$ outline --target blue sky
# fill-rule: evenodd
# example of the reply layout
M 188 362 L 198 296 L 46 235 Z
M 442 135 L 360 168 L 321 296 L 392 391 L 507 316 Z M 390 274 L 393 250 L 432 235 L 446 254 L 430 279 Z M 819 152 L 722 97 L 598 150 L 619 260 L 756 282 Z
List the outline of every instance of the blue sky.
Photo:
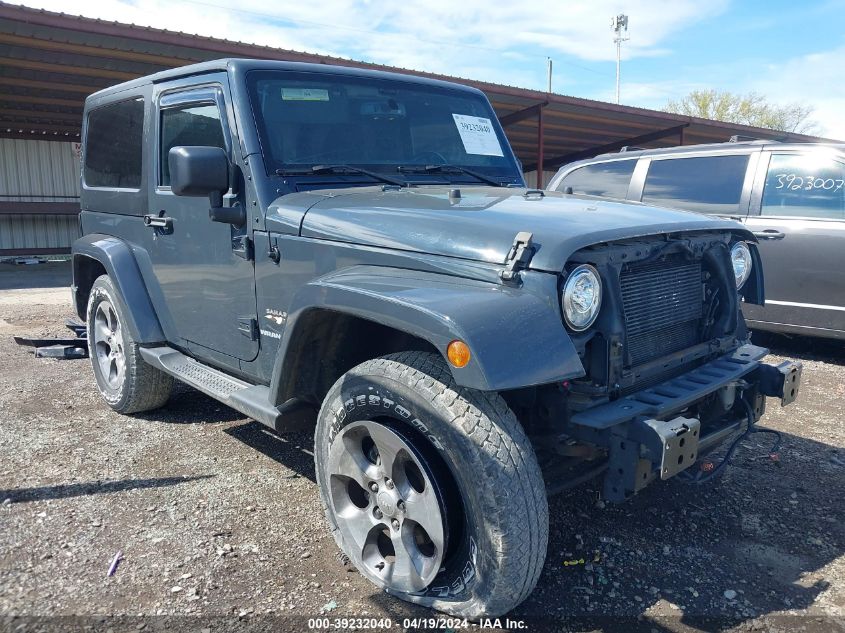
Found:
M 487 0 L 322 0 L 318 2 L 245 0 L 233 4 L 230 0 L 105 0 L 68 6 L 65 0 L 27 0 L 29 6 L 187 32 L 332 55 L 524 87 L 545 89 L 547 56 L 554 60 L 553 92 L 607 101 L 614 99 L 615 55 L 609 18 L 622 11 L 630 16 L 629 41 L 623 45 L 622 104 L 656 108 L 697 88 L 713 88 L 741 92 L 756 91 L 779 103 L 800 101 L 813 106 L 820 134 L 845 140 L 845 86 L 842 75 L 845 68 L 845 0 L 822 0 L 799 3 L 780 0 L 562 0 L 552 3 L 528 3 Z

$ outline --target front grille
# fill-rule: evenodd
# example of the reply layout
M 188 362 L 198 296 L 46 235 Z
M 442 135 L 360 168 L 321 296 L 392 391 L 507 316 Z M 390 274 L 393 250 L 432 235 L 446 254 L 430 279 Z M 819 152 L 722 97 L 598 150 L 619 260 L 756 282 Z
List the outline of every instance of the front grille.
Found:
M 702 262 L 669 262 L 654 263 L 630 268 L 622 272 L 620 279 L 627 336 L 627 342 L 630 366 L 636 366 L 700 343 L 701 322 L 703 305 Z

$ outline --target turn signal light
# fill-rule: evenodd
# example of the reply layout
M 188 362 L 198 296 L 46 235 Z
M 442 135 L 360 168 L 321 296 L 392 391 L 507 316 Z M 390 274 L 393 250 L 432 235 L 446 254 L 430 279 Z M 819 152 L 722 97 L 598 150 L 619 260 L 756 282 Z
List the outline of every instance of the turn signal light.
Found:
M 457 368 L 463 368 L 469 363 L 471 356 L 470 350 L 466 343 L 459 340 L 455 340 L 450 342 L 447 348 L 447 356 L 450 363 Z

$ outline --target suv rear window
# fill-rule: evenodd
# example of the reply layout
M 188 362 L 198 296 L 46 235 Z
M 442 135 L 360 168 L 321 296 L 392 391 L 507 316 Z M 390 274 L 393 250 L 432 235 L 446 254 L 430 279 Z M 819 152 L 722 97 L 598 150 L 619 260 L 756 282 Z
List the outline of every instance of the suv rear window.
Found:
M 103 106 L 89 112 L 84 154 L 84 182 L 89 187 L 101 187 L 139 189 L 141 184 L 142 146 L 143 135 L 144 103 L 142 97 Z
M 588 165 L 574 170 L 562 179 L 557 188 L 560 191 L 564 191 L 567 187 L 571 187 L 573 193 L 625 199 L 632 174 L 636 165 L 637 160 L 620 160 Z
M 749 155 L 730 155 L 652 160 L 643 189 L 642 202 L 700 212 L 718 214 L 737 214 L 749 159 Z
M 808 154 L 772 154 L 764 187 L 761 214 L 767 216 L 785 216 L 819 218 L 843 220 L 845 216 L 845 165 L 831 157 Z

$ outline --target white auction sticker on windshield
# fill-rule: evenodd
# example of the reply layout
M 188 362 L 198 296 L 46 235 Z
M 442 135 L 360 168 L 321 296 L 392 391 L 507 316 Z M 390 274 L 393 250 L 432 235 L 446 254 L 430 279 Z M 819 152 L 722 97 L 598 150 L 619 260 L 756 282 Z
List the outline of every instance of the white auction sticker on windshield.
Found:
M 503 156 L 503 152 L 495 131 L 490 119 L 486 118 L 457 114 L 452 114 L 456 125 L 467 154 L 495 156 Z
M 282 99 L 288 101 L 329 101 L 329 95 L 328 90 L 324 89 L 306 88 L 281 88 Z

